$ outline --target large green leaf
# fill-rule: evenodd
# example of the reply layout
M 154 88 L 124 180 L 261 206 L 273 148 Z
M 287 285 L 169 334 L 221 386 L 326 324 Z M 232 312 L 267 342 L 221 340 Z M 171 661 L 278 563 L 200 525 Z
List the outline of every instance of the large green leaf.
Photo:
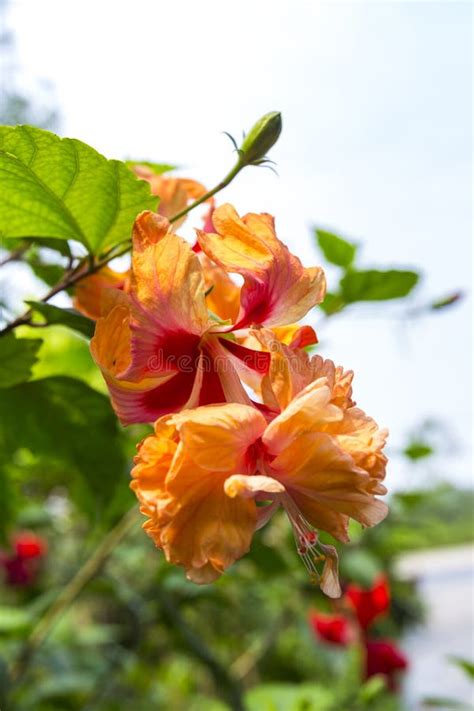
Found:
M 28 380 L 31 374 L 31 370 L 37 359 L 37 353 L 42 344 L 42 340 L 38 339 L 18 339 L 12 331 L 0 337 L 0 388 L 8 388 L 12 386 Z
M 127 494 L 128 482 L 125 459 L 116 418 L 111 408 L 108 398 L 94 390 L 81 381 L 66 376 L 57 376 L 21 384 L 4 391 L 5 396 L 0 399 L 0 419 L 3 424 L 0 442 L 3 450 L 0 454 L 8 460 L 21 448 L 29 450 L 48 466 L 48 460 L 61 465 L 64 472 L 64 486 L 69 487 L 77 503 L 92 518 L 97 518 L 110 508 L 112 500 Z
M 60 308 L 47 303 L 32 301 L 26 301 L 33 311 L 35 311 L 44 317 L 48 325 L 60 325 L 65 326 L 82 334 L 89 338 L 93 336 L 95 328 L 95 322 L 79 313 L 78 311 L 68 308 Z
M 389 270 L 369 270 L 359 271 L 354 270 L 347 273 L 340 282 L 342 296 L 345 302 L 350 303 L 361 301 L 386 300 L 404 297 L 409 294 L 418 282 L 419 276 L 416 272 L 411 271 Z
M 98 253 L 129 238 L 134 219 L 141 210 L 156 208 L 157 198 L 151 195 L 148 183 L 138 180 L 123 162 L 107 159 L 82 141 L 66 138 L 62 139 L 50 132 L 29 126 L 1 126 L 0 131 L 0 237 L 9 238 L 33 237 L 76 240 L 84 244 L 91 253 Z
M 320 229 L 316 229 L 316 234 L 319 246 L 328 262 L 345 268 L 349 267 L 352 263 L 356 254 L 357 246 L 332 233 Z

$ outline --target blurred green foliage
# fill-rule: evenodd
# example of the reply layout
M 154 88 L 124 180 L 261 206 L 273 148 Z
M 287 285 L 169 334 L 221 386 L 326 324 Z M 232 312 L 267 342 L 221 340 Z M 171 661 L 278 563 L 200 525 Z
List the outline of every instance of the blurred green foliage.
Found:
M 331 232 L 317 228 L 315 232 L 318 245 L 327 261 L 343 270 L 336 289 L 328 291 L 321 307 L 328 316 L 339 312 L 349 305 L 359 302 L 384 301 L 403 298 L 410 294 L 419 281 L 419 274 L 411 270 L 385 269 L 361 269 L 354 266 L 358 245 L 343 238 Z

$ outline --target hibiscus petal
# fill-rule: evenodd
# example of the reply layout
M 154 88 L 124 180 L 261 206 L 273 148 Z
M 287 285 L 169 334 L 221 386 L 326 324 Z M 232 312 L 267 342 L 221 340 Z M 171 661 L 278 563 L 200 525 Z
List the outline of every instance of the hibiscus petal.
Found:
M 198 238 L 203 251 L 216 263 L 228 272 L 240 273 L 245 279 L 241 292 L 241 307 L 235 328 L 242 328 L 251 324 L 282 325 L 293 323 L 303 317 L 311 307 L 321 302 L 325 293 L 325 280 L 322 268 L 304 268 L 301 263 L 276 236 L 272 217 L 266 214 L 248 214 L 241 219 L 231 205 L 224 205 L 215 209 L 212 220 L 217 233 L 198 232 Z
M 259 351 L 248 348 L 228 339 L 220 338 L 219 341 L 227 350 L 234 357 L 247 369 L 254 371 L 262 376 L 268 372 L 271 360 L 271 354 L 267 352 Z
M 235 474 L 225 480 L 224 489 L 227 495 L 232 498 L 239 496 L 246 498 L 255 498 L 259 493 L 279 494 L 285 492 L 285 487 L 277 480 L 267 476 L 261 475 L 254 475 L 250 476 Z
M 240 471 L 246 471 L 252 463 L 251 457 L 248 451 L 260 437 L 266 426 L 265 418 L 253 407 L 236 403 L 202 407 L 174 415 L 171 420 L 176 427 L 188 455 L 200 467 L 209 471 L 233 473 Z
M 129 286 L 130 275 L 128 271 L 123 273 L 113 271 L 110 267 L 106 266 L 101 268 L 98 272 L 79 281 L 76 286 L 73 301 L 74 308 L 89 318 L 96 320 L 103 314 L 102 309 L 102 305 L 104 294 L 109 289 L 127 290 Z
M 310 384 L 296 396 L 281 414 L 270 423 L 263 437 L 263 441 L 271 455 L 277 455 L 288 447 L 290 443 L 303 434 L 310 432 L 315 432 L 321 429 L 322 425 L 342 419 L 343 413 L 338 407 L 330 403 L 331 395 L 325 378 L 321 378 Z
M 253 501 L 241 498 L 231 499 L 225 494 L 224 485 L 226 474 L 203 469 L 189 455 L 185 443 L 179 441 L 179 427 L 173 417 L 163 418 L 157 423 L 155 435 L 146 439 L 140 447 L 132 474 L 134 479 L 132 486 L 142 505 L 142 512 L 149 517 L 144 529 L 163 550 L 168 561 L 185 567 L 188 577 L 195 582 L 204 583 L 213 581 L 230 565 L 248 551 L 256 522 L 256 506 Z
M 157 525 L 159 536 L 159 542 L 169 562 L 184 566 L 187 571 L 187 577 L 197 583 L 208 582 L 216 578 L 229 566 L 248 551 L 256 522 L 256 506 L 253 501 L 241 498 L 231 499 L 224 492 L 225 475 L 202 469 L 186 454 L 176 467 L 173 476 L 167 480 L 167 489 L 171 499 L 171 503 L 158 512 Z
M 318 544 L 325 554 L 326 558 L 320 582 L 321 589 L 329 598 L 339 598 L 341 595 L 341 590 L 338 572 L 338 557 L 336 549 L 333 546 L 321 544 Z
M 298 348 L 304 348 L 318 343 L 318 339 L 316 333 L 312 327 L 308 325 L 290 324 L 291 325 L 275 327 L 272 330 L 277 340 L 293 349 Z
M 229 320 L 232 323 L 236 322 L 240 307 L 240 293 L 241 287 L 235 283 L 226 271 L 213 262 L 201 251 L 200 258 L 203 269 L 207 294 L 206 299 L 207 306 L 210 311 L 223 321 Z M 201 249 L 198 241 L 193 249 L 197 246 Z M 214 228 L 209 231 L 213 232 Z
M 271 462 L 271 469 L 275 477 L 283 484 L 305 518 L 315 527 L 327 531 L 340 540 L 346 540 L 347 517 L 352 517 L 368 527 L 380 522 L 386 515 L 387 509 L 385 504 L 374 498 L 370 490 L 370 477 L 365 471 L 357 466 L 352 457 L 338 446 L 334 437 L 324 433 L 307 433 L 296 440 Z
M 195 396 L 197 379 L 196 372 L 185 373 L 169 374 L 157 379 L 146 379 L 137 383 L 124 380 L 112 379 L 105 376 L 115 411 L 123 425 L 151 422 L 168 413 L 177 412 L 187 406 L 191 407 L 198 403 Z
M 205 287 L 203 274 L 199 259 L 187 242 L 169 231 L 169 223 L 162 217 L 146 210 L 137 217 L 133 230 L 132 284 L 131 291 L 142 308 L 156 323 L 158 331 L 181 331 L 201 335 L 208 326 L 208 316 L 205 300 Z

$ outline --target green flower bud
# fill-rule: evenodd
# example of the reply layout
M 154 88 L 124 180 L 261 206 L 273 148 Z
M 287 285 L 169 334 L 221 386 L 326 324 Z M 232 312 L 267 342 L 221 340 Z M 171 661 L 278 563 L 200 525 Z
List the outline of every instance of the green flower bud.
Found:
M 240 158 L 242 163 L 246 165 L 257 165 L 265 161 L 267 152 L 271 149 L 278 139 L 282 129 L 282 118 L 280 112 L 269 112 L 257 121 L 249 132 L 245 137 L 243 142 L 239 149 Z

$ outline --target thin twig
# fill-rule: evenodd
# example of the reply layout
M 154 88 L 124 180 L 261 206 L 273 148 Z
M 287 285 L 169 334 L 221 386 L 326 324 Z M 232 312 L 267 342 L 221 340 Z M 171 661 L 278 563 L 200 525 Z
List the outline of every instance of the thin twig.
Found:
M 54 296 L 64 290 L 68 289 L 86 277 L 94 273 L 100 269 L 113 259 L 123 255 L 130 250 L 131 245 L 129 243 L 125 248 L 114 254 L 109 253 L 107 257 L 95 263 L 91 263 L 87 257 L 83 260 L 73 269 L 66 272 L 62 280 L 49 291 L 40 301 L 40 303 L 46 303 Z M 5 334 L 19 326 L 24 325 L 30 325 L 33 311 L 29 309 L 22 315 L 6 325 L 3 329 L 0 330 L 0 335 Z
M 26 252 L 30 245 L 26 245 L 18 248 L 10 253 L 4 258 L 0 262 L 0 267 L 4 266 L 12 262 L 17 261 L 21 261 L 22 256 Z

